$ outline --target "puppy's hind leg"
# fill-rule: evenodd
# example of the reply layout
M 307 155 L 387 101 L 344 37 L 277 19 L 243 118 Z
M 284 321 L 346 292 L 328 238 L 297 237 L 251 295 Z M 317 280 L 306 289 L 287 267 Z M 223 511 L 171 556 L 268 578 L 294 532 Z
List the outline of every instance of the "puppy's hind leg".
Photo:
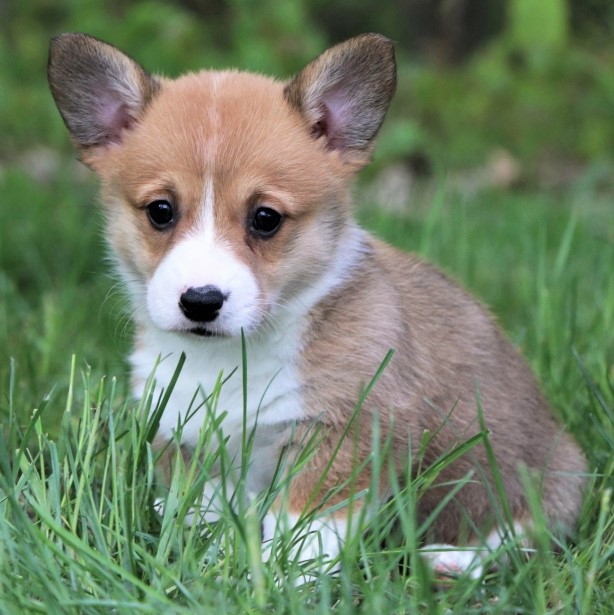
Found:
M 529 543 L 526 533 L 528 525 L 515 520 L 512 531 L 496 528 L 491 531 L 483 541 L 475 540 L 465 547 L 461 547 L 447 544 L 433 544 L 427 545 L 420 550 L 420 554 L 432 570 L 437 579 L 448 578 L 453 578 L 465 575 L 472 579 L 479 579 L 498 562 L 505 561 L 507 548 L 498 554 L 498 550 L 507 545 L 515 544 L 525 550 L 529 550 Z

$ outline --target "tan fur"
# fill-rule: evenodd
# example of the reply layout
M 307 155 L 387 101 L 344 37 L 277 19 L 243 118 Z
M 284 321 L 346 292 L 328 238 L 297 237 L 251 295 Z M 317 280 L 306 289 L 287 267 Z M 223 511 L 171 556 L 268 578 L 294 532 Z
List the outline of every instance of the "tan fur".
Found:
M 343 446 L 323 492 L 347 475 L 347 467 L 369 456 L 372 414 L 376 411 L 384 439 L 391 435 L 397 467 L 405 466 L 408 446 L 417 453 L 424 432 L 435 435 L 423 458 L 424 467 L 480 431 L 476 394 L 478 390 L 486 422 L 512 514 L 518 520 L 528 515 L 524 488 L 518 473 L 521 465 L 534 472 L 542 486 L 544 511 L 552 522 L 572 529 L 579 512 L 586 471 L 585 459 L 575 443 L 555 421 L 529 369 L 483 307 L 434 268 L 414 256 L 401 253 L 376 241 L 371 242 L 371 255 L 351 283 L 321 305 L 314 315 L 310 342 L 305 349 L 305 391 L 312 416 L 328 430 L 328 443 L 312 461 L 314 472 L 305 472 L 294 491 L 297 511 L 308 498 L 319 477 L 317 470 L 326 464 L 332 449 L 354 411 L 358 391 L 368 382 L 391 347 L 396 353 L 366 402 L 358 420 L 361 434 L 358 451 L 351 436 Z M 491 502 L 480 479 L 483 474 L 491 480 L 491 470 L 483 446 L 478 446 L 441 473 L 436 483 L 423 497 L 419 507 L 421 516 L 426 519 L 450 488 L 450 481 L 460 481 L 471 471 L 474 480 L 464 486 L 454 501 L 436 519 L 432 540 L 456 544 L 463 514 L 468 514 L 478 527 L 492 523 Z M 362 477 L 355 490 L 369 488 L 369 476 Z
M 66 111 L 67 100 L 81 97 L 78 75 L 65 67 L 69 38 L 61 39 L 50 63 L 50 79 L 56 100 L 86 163 L 100 176 L 111 244 L 123 263 L 146 282 L 164 256 L 199 223 L 206 180 L 215 185 L 215 226 L 220 237 L 252 271 L 261 290 L 263 314 L 315 282 L 328 269 L 343 229 L 350 225 L 350 180 L 367 161 L 396 83 L 391 42 L 376 35 L 365 35 L 326 52 L 287 84 L 266 77 L 236 72 L 204 72 L 185 76 L 173 81 L 150 77 L 137 65 L 89 39 L 70 39 L 78 51 L 98 58 L 104 70 L 120 71 L 121 91 L 127 90 L 128 125 L 107 143 L 91 139 L 102 130 L 84 120 L 74 123 L 74 104 Z M 373 414 L 377 415 L 383 439 L 392 438 L 395 465 L 403 469 L 409 449 L 416 455 L 425 432 L 433 435 L 423 459 L 415 461 L 425 467 L 479 431 L 477 390 L 513 517 L 521 521 L 529 516 L 519 468 L 526 465 L 541 486 L 544 510 L 552 523 L 572 527 L 579 511 L 586 467 L 581 451 L 555 421 L 530 370 L 481 305 L 433 267 L 414 256 L 400 253 L 371 238 L 351 277 L 310 311 L 300 364 L 301 392 L 307 417 L 279 448 L 295 447 L 305 433 L 317 426 L 323 439 L 316 454 L 290 489 L 290 508 L 297 513 L 348 478 L 354 468 L 370 455 Z M 436 519 L 432 539 L 453 543 L 462 539 L 463 515 L 468 514 L 477 526 L 487 526 L 493 520 L 492 502 L 482 481 L 493 482 L 484 447 L 479 445 L 445 470 L 419 503 L 420 518 L 428 517 L 450 488 L 449 484 L 472 473 L 473 478 Z M 244 222 L 251 207 L 269 204 L 285 216 L 280 232 L 266 242 L 253 239 Z M 371 393 L 322 484 L 321 477 L 353 413 L 358 395 L 392 347 L 394 358 Z M 168 199 L 178 206 L 178 222 L 166 233 L 155 232 L 146 221 L 146 205 L 157 199 Z M 368 469 L 335 500 L 371 485 Z M 322 98 L 328 96 L 340 110 L 338 117 L 323 112 Z M 388 491 L 385 471 L 379 480 L 383 497 Z M 82 98 L 80 105 L 92 107 L 92 96 Z

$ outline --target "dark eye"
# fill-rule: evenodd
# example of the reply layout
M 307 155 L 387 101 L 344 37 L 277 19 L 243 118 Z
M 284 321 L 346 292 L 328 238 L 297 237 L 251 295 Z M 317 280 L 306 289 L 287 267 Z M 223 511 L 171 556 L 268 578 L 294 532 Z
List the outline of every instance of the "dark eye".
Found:
M 158 230 L 165 230 L 174 220 L 175 215 L 174 213 L 174 209 L 170 202 L 166 200 L 155 200 L 147 206 L 148 216 L 153 227 Z
M 251 223 L 252 231 L 262 238 L 268 238 L 274 235 L 281 225 L 282 217 L 277 211 L 267 207 L 260 207 L 255 210 Z

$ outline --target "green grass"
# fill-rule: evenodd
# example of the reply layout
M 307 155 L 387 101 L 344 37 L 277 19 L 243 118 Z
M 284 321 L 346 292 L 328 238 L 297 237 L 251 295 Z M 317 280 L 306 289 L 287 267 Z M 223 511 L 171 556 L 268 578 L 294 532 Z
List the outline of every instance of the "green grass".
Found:
M 527 562 L 511 554 L 509 566 L 487 576 L 483 583 L 462 579 L 436 592 L 415 554 L 421 531 L 411 512 L 428 476 L 394 488 L 394 496 L 375 518 L 364 535 L 350 542 L 342 555 L 343 569 L 337 577 L 312 571 L 317 580 L 299 586 L 282 580 L 310 569 L 289 557 L 288 546 L 301 538 L 304 527 L 280 538 L 274 564 L 261 564 L 258 525 L 272 497 L 284 487 L 281 480 L 252 505 L 225 509 L 222 523 L 185 528 L 183 522 L 216 455 L 224 455 L 209 444 L 217 426 L 213 417 L 202 429 L 200 446 L 205 450 L 204 470 L 178 462 L 162 517 L 154 511 L 153 500 L 160 491 L 153 472 L 155 457 L 150 445 L 155 420 L 147 418 L 148 409 L 163 406 L 164 400 L 131 400 L 128 395 L 128 373 L 124 358 L 130 343 L 130 327 L 105 258 L 93 182 L 78 180 L 67 163 L 50 183 L 41 186 L 16 166 L 0 175 L 0 349 L 0 613 L 253 613 L 611 613 L 614 600 L 614 524 L 610 501 L 614 478 L 614 219 L 610 196 L 585 185 L 567 193 L 487 193 L 468 200 L 439 188 L 435 195 L 415 199 L 404 217 L 388 215 L 369 205 L 359 212 L 364 223 L 393 244 L 422 253 L 446 269 L 490 305 L 514 342 L 522 347 L 559 414 L 587 452 L 594 475 L 575 540 L 552 553 L 548 531 L 538 525 L 537 554 Z M 386 451 L 375 454 L 371 463 L 380 464 Z

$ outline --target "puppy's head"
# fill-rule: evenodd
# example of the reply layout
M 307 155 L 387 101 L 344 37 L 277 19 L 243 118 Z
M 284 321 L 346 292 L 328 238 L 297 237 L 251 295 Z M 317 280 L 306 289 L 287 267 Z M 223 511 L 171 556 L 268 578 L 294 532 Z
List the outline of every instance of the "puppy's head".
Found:
M 115 48 L 84 34 L 65 34 L 52 41 L 49 62 L 49 80 L 54 99 L 84 162 L 100 176 L 110 244 L 133 297 L 137 315 L 163 330 L 209 336 L 253 332 L 306 289 L 316 287 L 329 268 L 349 221 L 349 181 L 369 160 L 374 141 L 395 88 L 395 67 L 392 43 L 379 35 L 362 35 L 328 50 L 287 83 L 248 73 L 207 71 L 170 80 L 149 75 L 143 68 Z

